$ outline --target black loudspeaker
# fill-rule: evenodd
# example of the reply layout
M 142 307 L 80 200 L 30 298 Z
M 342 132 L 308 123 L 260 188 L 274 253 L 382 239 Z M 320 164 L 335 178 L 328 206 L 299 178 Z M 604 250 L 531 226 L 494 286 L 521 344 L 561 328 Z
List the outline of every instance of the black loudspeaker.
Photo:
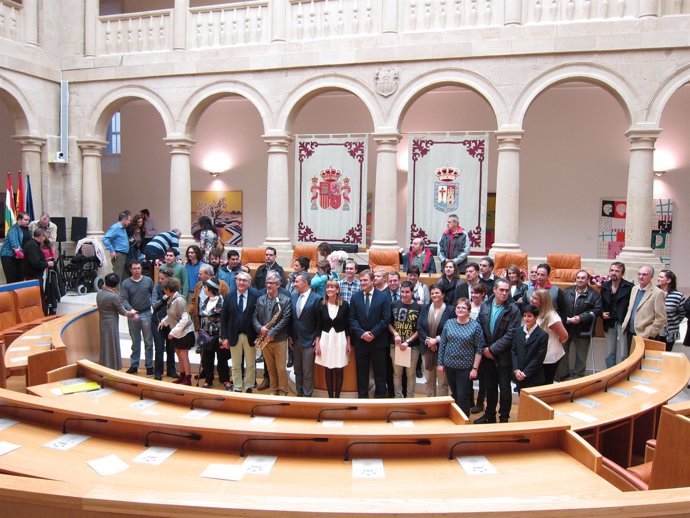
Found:
M 79 241 L 87 236 L 87 223 L 88 219 L 85 217 L 72 217 L 71 236 L 71 240 L 75 242 Z
M 63 217 L 52 217 L 52 215 L 50 219 L 57 227 L 57 242 L 64 242 L 67 240 L 66 227 L 66 219 Z

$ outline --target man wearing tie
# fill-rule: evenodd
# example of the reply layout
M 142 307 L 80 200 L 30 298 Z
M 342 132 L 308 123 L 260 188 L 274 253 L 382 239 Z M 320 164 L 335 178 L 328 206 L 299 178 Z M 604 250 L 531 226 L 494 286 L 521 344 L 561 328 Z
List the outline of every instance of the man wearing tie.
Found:
M 259 295 L 258 291 L 250 286 L 251 276 L 244 272 L 237 272 L 234 277 L 236 288 L 229 292 L 224 301 L 221 317 L 221 348 L 226 349 L 232 348 L 232 374 L 234 391 L 251 393 L 255 383 L 255 368 L 256 354 L 254 344 L 257 334 L 252 325 L 252 318 Z M 242 366 L 243 358 L 246 364 L 243 380 L 243 371 Z
M 638 271 L 638 285 L 634 286 L 631 292 L 628 308 L 622 327 L 626 333 L 628 350 L 625 355 L 629 354 L 633 336 L 638 335 L 644 338 L 656 340 L 666 321 L 665 295 L 663 291 L 651 283 L 655 271 L 650 265 L 642 265 Z
M 311 290 L 308 271 L 299 271 L 294 280 L 294 291 L 291 297 L 292 314 L 290 343 L 293 349 L 294 367 L 296 391 L 299 397 L 311 397 L 313 393 L 314 344 L 317 334 L 317 327 L 318 307 L 322 299 L 315 291 Z
M 351 340 L 354 346 L 357 370 L 357 380 L 358 394 L 360 398 L 368 398 L 369 380 L 369 369 L 373 369 L 376 398 L 385 398 L 388 393 L 386 386 L 386 365 L 389 349 L 389 337 L 388 326 L 391 316 L 391 303 L 390 296 L 374 289 L 373 280 L 373 273 L 369 270 L 365 270 L 360 275 L 360 282 L 362 290 L 352 296 L 350 308 Z

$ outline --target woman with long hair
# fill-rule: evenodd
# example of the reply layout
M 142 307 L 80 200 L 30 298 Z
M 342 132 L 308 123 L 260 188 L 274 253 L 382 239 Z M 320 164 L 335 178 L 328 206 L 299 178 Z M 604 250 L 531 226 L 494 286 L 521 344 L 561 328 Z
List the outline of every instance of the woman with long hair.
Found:
M 665 305 L 667 317 L 666 323 L 659 335 L 659 340 L 666 342 L 666 351 L 671 352 L 675 343 L 680 338 L 679 327 L 683 319 L 686 315 L 685 308 L 685 297 L 683 293 L 677 290 L 677 277 L 671 270 L 665 269 L 660 271 L 657 281 L 657 285 L 665 294 Z
M 506 276 L 510 286 L 510 294 L 514 302 L 519 305 L 526 305 L 527 303 L 524 298 L 528 288 L 527 284 L 523 282 L 521 277 L 522 273 L 519 267 L 514 264 L 510 264 L 506 269 Z
M 199 240 L 199 247 L 203 254 L 199 259 L 207 263 L 209 262 L 209 255 L 212 250 L 216 249 L 217 244 L 219 239 L 212 221 L 208 216 L 201 216 L 197 222 L 200 229 Z
M 294 261 L 293 266 L 293 272 L 289 274 L 287 280 L 287 284 L 286 288 L 291 294 L 294 290 L 293 284 L 297 275 L 299 272 L 308 270 L 310 262 L 309 258 L 305 257 L 299 257 Z
M 330 278 L 331 270 L 330 264 L 326 259 L 317 261 L 317 270 L 315 274 L 310 281 L 311 289 L 321 296 L 325 298 L 325 285 L 328 280 L 336 280 Z
M 192 294 L 199 280 L 198 276 L 201 265 L 207 264 L 202 259 L 203 254 L 198 245 L 191 245 L 186 250 L 185 254 L 187 261 L 185 264 L 185 269 L 187 274 L 189 286 L 189 293 Z
M 130 246 L 128 257 L 128 264 L 139 259 L 143 251 L 143 247 L 146 234 L 145 221 L 144 217 L 139 212 L 132 217 L 130 225 L 127 230 Z
M 430 290 L 430 303 L 423 306 L 417 322 L 417 330 L 421 347 L 420 351 L 424 361 L 426 384 L 426 392 L 429 397 L 448 395 L 448 386 L 444 372 L 437 370 L 438 360 L 438 346 L 443 328 L 446 322 L 453 317 L 453 306 L 445 304 L 442 289 L 438 286 L 433 286 Z
M 191 365 L 189 359 L 189 351 L 195 344 L 195 338 L 192 320 L 187 310 L 187 303 L 184 297 L 179 292 L 181 286 L 179 280 L 172 277 L 162 279 L 161 283 L 167 307 L 167 315 L 158 325 L 159 331 L 165 327 L 170 328 L 168 339 L 174 348 L 178 356 L 180 367 L 179 377 L 172 383 L 191 385 Z
M 448 305 L 454 306 L 455 302 L 455 293 L 457 285 L 459 279 L 455 263 L 452 259 L 448 259 L 443 263 L 442 268 L 443 274 L 436 284 L 442 291 L 444 295 L 444 302 Z
M 568 334 L 558 314 L 553 307 L 550 294 L 546 289 L 538 289 L 532 295 L 530 299 L 530 304 L 539 310 L 539 315 L 537 319 L 537 323 L 548 335 L 548 339 L 547 352 L 545 357 L 543 366 L 544 374 L 544 384 L 552 384 L 557 371 L 558 365 L 565 353 L 564 349 L 562 344 L 568 340 Z
M 317 337 L 315 343 L 315 362 L 325 368 L 326 384 L 329 397 L 339 398 L 342 388 L 344 367 L 348 364 L 351 347 L 350 341 L 349 304 L 341 298 L 339 281 L 328 280 L 325 285 L 325 297 L 320 305 L 317 315 Z

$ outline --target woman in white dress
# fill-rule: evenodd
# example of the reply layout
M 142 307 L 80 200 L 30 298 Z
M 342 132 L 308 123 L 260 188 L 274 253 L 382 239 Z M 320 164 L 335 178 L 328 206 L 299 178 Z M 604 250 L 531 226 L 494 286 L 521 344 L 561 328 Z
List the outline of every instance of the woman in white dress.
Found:
M 343 369 L 348 364 L 350 349 L 349 306 L 347 302 L 341 299 L 339 282 L 334 280 L 328 280 L 325 285 L 325 297 L 318 311 L 317 327 L 318 331 L 315 343 L 315 363 L 325 367 L 326 383 L 329 397 L 339 398 L 342 389 L 343 379 Z
M 532 295 L 529 303 L 539 309 L 539 315 L 537 319 L 537 323 L 542 329 L 548 333 L 548 340 L 547 351 L 543 366 L 544 372 L 545 384 L 552 384 L 560 362 L 565 353 L 564 349 L 562 344 L 568 340 L 568 334 L 557 312 L 555 311 L 548 291 L 544 289 L 538 289 Z

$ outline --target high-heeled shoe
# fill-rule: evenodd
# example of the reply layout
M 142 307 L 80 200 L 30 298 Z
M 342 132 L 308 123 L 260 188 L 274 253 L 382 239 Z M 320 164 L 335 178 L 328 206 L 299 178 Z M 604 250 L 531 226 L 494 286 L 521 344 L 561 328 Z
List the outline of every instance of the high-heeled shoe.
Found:
M 189 375 L 186 375 L 181 383 L 182 384 L 187 386 L 191 386 L 192 377 L 190 373 Z
M 172 382 L 172 383 L 177 384 L 181 384 L 184 382 L 185 378 L 185 374 L 186 373 L 183 372 L 179 373 L 178 378 L 173 381 Z

